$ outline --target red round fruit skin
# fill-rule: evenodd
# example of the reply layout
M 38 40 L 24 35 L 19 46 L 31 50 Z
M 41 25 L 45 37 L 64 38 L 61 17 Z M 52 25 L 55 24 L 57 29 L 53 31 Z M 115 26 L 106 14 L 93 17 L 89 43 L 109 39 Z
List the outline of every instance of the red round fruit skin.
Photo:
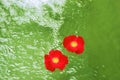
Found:
M 56 68 L 60 68 L 58 69 L 63 70 L 65 67 L 67 63 L 68 65 L 68 57 L 62 54 L 62 52 L 58 50 L 51 50 L 48 55 L 45 55 L 44 57 L 45 61 L 44 62 L 46 69 L 47 69 L 53 72 Z M 55 63 L 51 60 L 55 57 L 56 57 L 60 60 L 59 61 L 58 63 Z
M 75 52 L 77 54 L 81 54 L 84 50 L 84 40 L 81 36 L 71 35 L 66 37 L 65 37 L 63 41 L 63 46 L 70 52 Z M 71 44 L 72 40 L 73 41 L 77 42 L 77 46 L 76 47 L 72 47 Z

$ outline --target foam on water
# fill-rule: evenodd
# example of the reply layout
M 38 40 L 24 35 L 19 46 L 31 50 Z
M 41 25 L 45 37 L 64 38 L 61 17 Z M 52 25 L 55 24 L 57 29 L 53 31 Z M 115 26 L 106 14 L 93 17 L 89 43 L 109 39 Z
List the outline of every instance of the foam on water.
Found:
M 49 27 L 53 29 L 53 34 L 54 34 L 53 36 L 55 44 L 54 46 L 53 44 L 53 47 L 57 45 L 59 41 L 57 39 L 57 34 L 59 33 L 57 33 L 63 22 L 63 17 L 61 16 L 64 9 L 63 8 L 64 4 L 65 6 L 65 0 L 2 0 L 2 3 L 4 7 L 5 7 L 7 11 L 8 9 L 8 13 L 7 13 L 1 9 L 2 12 L 0 13 L 1 17 L 0 22 L 6 22 L 6 24 L 11 24 L 11 22 L 15 22 L 18 26 L 19 25 L 26 23 L 30 23 L 31 21 L 35 21 L 34 22 L 39 24 L 41 26 L 45 27 Z M 58 20 L 55 19 L 56 16 L 57 18 L 57 15 L 60 16 Z M 10 19 L 8 19 L 8 16 L 10 16 Z M 51 13 L 52 15 L 52 16 L 50 15 Z
M 10 13 L 9 14 L 11 16 L 12 16 L 12 20 L 16 22 L 16 23 L 20 25 L 24 23 L 29 23 L 31 20 L 39 24 L 40 25 L 45 26 L 43 27 L 59 28 L 62 22 L 63 22 L 62 18 L 59 19 L 61 20 L 56 20 L 50 17 L 52 16 L 49 16 L 49 10 L 48 12 L 45 6 L 49 7 L 50 10 L 51 8 L 53 16 L 57 14 L 59 14 L 59 16 L 62 14 L 63 10 L 62 6 L 63 7 L 65 3 L 65 0 L 59 0 L 61 1 L 57 0 L 2 0 L 2 3 L 7 10 L 8 8 Z M 6 21 L 10 22 L 6 19 L 6 16 L 9 15 L 5 13 L 6 12 L 2 12 L 0 13 L 2 16 L 1 21 Z M 21 11 L 22 9 L 21 14 L 17 14 L 21 12 L 19 11 L 20 9 Z M 19 10 L 17 10 L 15 9 L 18 8 Z
M 4 37 L 0 38 L 0 43 L 4 44 L 2 45 L 0 45 L 0 52 L 2 52 L 2 54 L 0 54 L 0 62 L 2 62 L 0 65 L 0 79 L 5 80 L 7 79 L 12 80 L 26 80 L 26 77 L 29 75 L 29 79 L 32 80 L 37 77 L 41 78 L 41 80 L 56 80 L 49 76 L 53 73 L 50 73 L 41 68 L 45 67 L 43 65 L 44 60 L 43 59 L 46 50 L 51 49 L 58 46 L 59 44 L 58 31 L 64 22 L 62 15 L 64 10 L 64 8 L 63 8 L 66 2 L 66 0 L 2 0 L 0 4 L 0 20 L 1 26 L 0 24 L 1 32 L 1 33 L 7 35 L 7 37 Z M 53 41 L 52 46 L 48 38 L 47 40 L 42 39 L 44 35 L 41 30 L 41 33 L 36 31 L 25 33 L 27 32 L 23 32 L 15 31 L 17 32 L 7 30 L 7 27 L 20 27 L 25 24 L 29 24 L 31 23 L 31 21 L 36 23 L 40 25 L 39 26 L 51 28 L 54 31 L 51 33 L 54 41 Z M 76 62 L 78 66 L 77 68 L 73 66 L 68 69 L 67 72 L 65 69 L 62 73 L 61 71 L 61 75 L 65 73 L 70 74 L 77 74 L 77 70 L 83 69 L 85 65 L 84 61 L 86 58 L 84 59 L 78 59 L 80 60 L 80 64 Z M 76 80 L 79 78 L 72 75 L 71 75 L 70 80 Z M 82 7 L 82 0 L 80 3 L 76 3 L 77 6 Z M 71 57 L 71 63 L 74 59 L 75 61 L 75 57 Z M 36 36 L 39 34 L 40 37 L 37 38 L 32 36 Z M 31 73 L 39 76 L 33 76 L 35 75 L 30 76 L 32 74 Z M 18 73 L 17 72 L 22 74 L 20 75 L 15 74 Z M 7 26 L 10 25 L 12 25 L 10 24 L 15 24 L 12 26 Z M 8 66 L 12 68 L 10 70 L 8 67 Z M 23 77 L 21 79 L 21 76 L 23 73 Z M 38 58 L 39 55 L 39 59 L 35 59 L 36 57 Z M 16 72 L 16 73 L 12 73 L 11 75 L 11 72 Z M 82 75 L 81 73 L 81 76 L 85 76 L 87 75 Z M 25 26 L 28 27 L 29 29 L 29 26 Z M 5 24 L 6 24 L 8 25 L 6 26 Z M 72 66 L 74 64 L 73 62 Z M 77 35 L 77 30 L 76 33 Z M 41 46 L 42 44 L 42 48 Z
M 45 53 L 46 48 L 49 48 L 49 49 L 53 48 L 58 45 L 59 41 L 58 36 L 57 38 L 59 28 L 60 28 L 63 22 L 62 12 L 64 11 L 63 7 L 65 4 L 65 0 L 1 0 L 0 3 L 0 30 L 1 35 L 8 36 L 6 37 L 1 37 L 0 35 L 0 42 L 2 45 L 0 43 L 0 52 L 1 60 L 0 58 L 0 79 L 5 80 L 5 79 L 14 80 L 18 80 L 23 79 L 25 80 L 26 76 L 23 76 L 22 78 L 14 73 L 15 72 L 21 73 L 26 75 L 30 75 L 30 73 L 40 74 L 42 79 L 43 80 L 47 80 L 51 78 L 53 80 L 55 80 L 49 76 L 46 75 L 50 74 L 46 71 L 43 72 L 41 68 L 43 68 L 43 57 Z M 38 33 L 34 33 L 30 32 L 29 35 L 27 32 L 27 34 L 23 32 L 16 32 L 11 30 L 13 27 L 13 29 L 19 26 L 19 27 L 27 23 L 28 24 L 32 23 L 31 22 L 31 21 L 37 23 L 39 26 L 51 28 L 53 31 L 53 33 L 52 33 L 54 45 L 51 46 L 50 42 L 45 42 L 44 39 L 39 40 L 39 41 L 36 39 L 32 39 L 34 44 L 35 45 L 27 44 L 27 39 L 28 39 L 32 38 L 30 37 L 35 35 Z M 38 51 L 40 54 L 33 52 L 34 55 L 40 56 L 40 60 L 42 60 L 42 62 L 38 60 L 39 61 L 34 60 L 34 56 L 33 55 L 29 55 L 29 50 L 32 51 Z M 41 46 L 42 45 L 47 44 L 47 45 L 45 48 L 43 47 L 36 46 L 39 42 Z M 26 38 L 26 41 L 22 41 L 20 39 L 22 38 Z M 32 63 L 27 62 L 27 60 L 31 60 Z M 11 27 L 8 32 L 7 27 Z M 11 67 L 13 69 L 9 69 L 7 66 Z M 31 75 L 30 79 L 33 80 L 32 77 Z M 41 53 L 40 51 L 39 49 L 41 49 Z M 1 72 L 5 72 L 3 73 L 1 73 Z M 27 27 L 29 28 L 28 25 Z M 41 35 L 43 34 L 38 34 Z M 12 74 L 10 73 L 13 72 Z M 12 27 L 11 25 L 12 23 Z M 23 43 L 25 42 L 25 44 Z M 15 41 L 17 42 L 14 42 Z M 18 50 L 20 51 L 17 51 Z M 23 60 L 24 59 L 26 60 Z M 39 63 L 40 62 L 42 63 Z

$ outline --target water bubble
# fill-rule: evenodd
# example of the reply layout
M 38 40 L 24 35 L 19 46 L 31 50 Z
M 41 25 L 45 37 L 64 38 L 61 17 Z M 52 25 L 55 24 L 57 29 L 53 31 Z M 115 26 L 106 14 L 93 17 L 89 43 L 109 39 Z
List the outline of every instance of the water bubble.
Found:
M 73 76 L 69 79 L 72 80 L 77 80 L 77 78 Z
M 102 68 L 105 68 L 105 65 L 102 65 Z
M 70 74 L 72 73 L 76 73 L 77 72 L 75 68 L 68 68 L 70 69 L 66 72 Z

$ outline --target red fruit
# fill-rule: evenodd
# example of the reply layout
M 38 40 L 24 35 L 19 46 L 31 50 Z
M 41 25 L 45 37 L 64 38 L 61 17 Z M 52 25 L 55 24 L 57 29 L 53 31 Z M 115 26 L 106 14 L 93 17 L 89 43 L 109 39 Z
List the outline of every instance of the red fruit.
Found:
M 61 51 L 57 50 L 51 50 L 48 55 L 45 55 L 44 58 L 45 59 L 44 62 L 46 69 L 47 69 L 53 72 L 56 68 L 60 68 L 58 69 L 63 70 L 65 67 L 67 63 L 68 65 L 68 60 L 67 56 L 63 55 Z
M 82 37 L 80 36 L 71 35 L 66 37 L 65 37 L 63 41 L 63 45 L 67 50 L 71 52 L 75 52 L 77 54 L 81 54 L 84 50 L 84 41 Z

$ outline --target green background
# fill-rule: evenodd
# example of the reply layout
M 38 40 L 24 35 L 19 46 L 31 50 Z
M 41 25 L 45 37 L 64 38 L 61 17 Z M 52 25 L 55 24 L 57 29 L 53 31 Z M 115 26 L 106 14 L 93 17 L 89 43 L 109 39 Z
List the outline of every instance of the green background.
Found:
M 54 21 L 46 22 L 45 21 L 45 25 L 39 24 L 38 25 L 39 20 L 39 16 L 37 20 L 32 20 L 26 21 L 27 19 L 26 17 L 22 17 L 23 23 L 18 18 L 18 22 L 14 17 L 19 16 L 23 16 L 25 12 L 27 12 L 28 11 L 24 9 L 15 5 L 13 2 L 11 6 L 6 7 L 5 4 L 4 0 L 0 0 L 0 80 L 120 80 L 120 9 L 119 0 L 92 0 L 94 1 L 88 0 L 67 0 L 62 8 L 63 9 L 62 13 L 53 11 L 51 7 L 48 5 L 44 5 L 45 10 L 47 11 L 46 16 L 45 14 L 43 18 L 40 18 L 40 20 L 47 19 L 47 18 Z M 69 57 L 69 63 L 63 71 L 57 70 L 57 68 L 55 72 L 51 72 L 45 69 L 44 64 L 44 54 L 46 54 L 52 49 L 60 49 L 63 53 Z M 79 35 L 83 37 L 85 41 L 85 50 L 83 54 L 79 55 L 66 51 L 61 44 L 60 44 L 65 36 L 71 35 L 72 34 Z M 16 13 L 17 14 L 11 14 L 12 9 L 14 9 Z M 56 26 L 57 22 L 61 25 L 56 28 L 53 26 Z M 29 13 L 34 14 L 34 13 L 35 12 L 30 9 L 27 10 L 32 12 Z M 59 6 L 54 4 L 56 8 L 57 7 Z M 16 3 L 18 3 L 17 0 Z M 57 3 L 61 1 L 56 2 Z M 12 1 L 15 2 L 14 0 Z M 25 18 L 25 23 L 24 21 Z M 53 27 L 50 26 L 52 25 Z

